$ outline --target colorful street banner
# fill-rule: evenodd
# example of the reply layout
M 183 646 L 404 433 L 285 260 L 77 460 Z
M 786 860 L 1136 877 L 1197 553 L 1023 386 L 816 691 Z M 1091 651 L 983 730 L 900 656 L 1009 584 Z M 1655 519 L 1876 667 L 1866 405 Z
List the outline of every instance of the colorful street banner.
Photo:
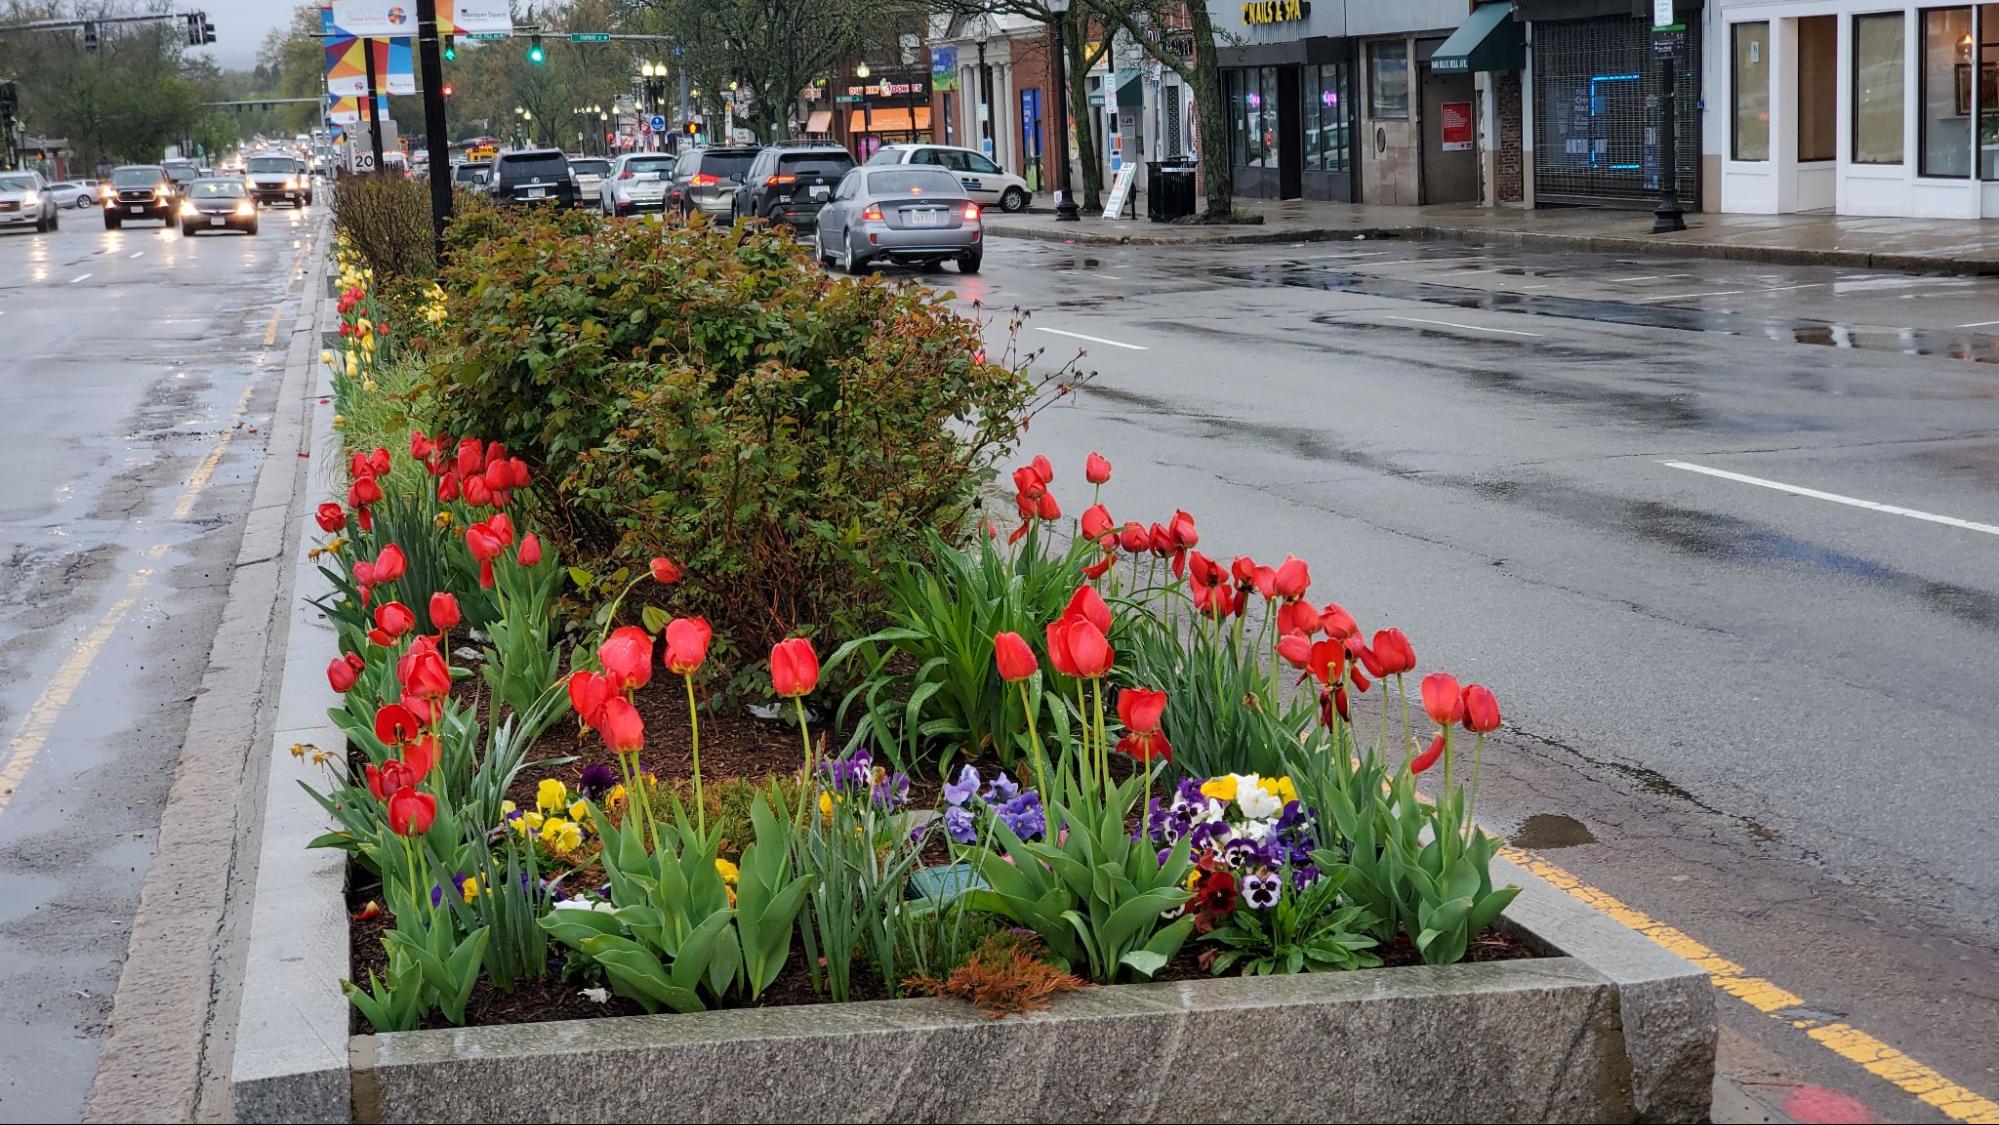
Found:
M 346 35 L 360 37 L 405 37 L 414 35 L 418 29 L 414 0 L 333 0 L 332 22 Z M 510 0 L 438 0 L 439 33 L 446 34 L 507 33 L 513 29 Z
M 945 92 L 957 89 L 957 48 L 947 47 L 934 47 L 930 49 L 932 77 L 931 87 L 934 91 Z
M 336 96 L 366 96 L 366 59 L 362 52 L 364 41 L 374 49 L 378 91 L 399 95 L 416 94 L 413 42 L 410 38 L 362 39 L 336 37 L 326 41 L 327 90 Z
M 328 120 L 337 125 L 352 125 L 360 122 L 363 99 L 359 97 L 336 97 L 329 94 L 326 101 L 325 114 Z M 379 119 L 386 121 L 390 119 L 390 111 L 387 95 L 378 96 Z

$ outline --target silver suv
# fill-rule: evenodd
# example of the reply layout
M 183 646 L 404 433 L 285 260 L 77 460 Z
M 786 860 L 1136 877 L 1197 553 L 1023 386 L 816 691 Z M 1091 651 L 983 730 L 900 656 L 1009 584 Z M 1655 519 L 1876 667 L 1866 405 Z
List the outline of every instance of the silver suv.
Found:
M 35 231 L 45 233 L 56 230 L 59 225 L 59 208 L 55 195 L 39 172 L 32 171 L 0 172 L 0 228 L 24 226 L 32 224 Z

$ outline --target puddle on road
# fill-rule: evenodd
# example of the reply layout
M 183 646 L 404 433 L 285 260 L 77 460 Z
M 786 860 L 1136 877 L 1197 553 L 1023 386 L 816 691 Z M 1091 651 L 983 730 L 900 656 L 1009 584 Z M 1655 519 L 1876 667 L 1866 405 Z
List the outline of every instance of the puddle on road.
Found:
M 1568 815 L 1543 813 L 1529 816 L 1509 841 L 1512 846 L 1530 850 L 1545 850 L 1577 846 L 1598 842 L 1596 838 L 1582 822 Z
M 1492 292 L 1462 286 L 1364 275 L 1336 266 L 1283 262 L 1266 265 L 1215 267 L 1210 275 L 1254 286 L 1283 286 L 1397 299 L 1466 309 L 1496 311 L 1644 327 L 1785 339 L 1804 344 L 1999 364 L 1999 337 L 1965 330 L 1859 327 L 1811 319 L 1762 317 L 1721 309 L 1649 305 L 1542 294 Z

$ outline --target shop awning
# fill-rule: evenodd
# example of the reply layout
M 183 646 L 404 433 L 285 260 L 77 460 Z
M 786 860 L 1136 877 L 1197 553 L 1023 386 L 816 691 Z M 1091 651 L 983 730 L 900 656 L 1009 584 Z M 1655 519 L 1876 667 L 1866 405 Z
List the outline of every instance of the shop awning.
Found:
M 1117 104 L 1120 109 L 1142 108 L 1144 103 L 1143 82 L 1143 73 L 1138 67 L 1117 71 Z
M 884 107 L 867 110 L 852 110 L 850 116 L 849 132 L 854 134 L 871 133 L 881 134 L 908 133 L 912 131 L 909 107 Z M 915 109 L 915 131 L 922 132 L 931 128 L 930 107 L 918 105 Z
M 809 134 L 824 134 L 830 132 L 832 127 L 832 110 L 812 110 L 809 115 L 805 130 Z
M 1522 68 L 1524 38 L 1521 24 L 1514 21 L 1511 0 L 1491 0 L 1478 5 L 1464 22 L 1437 49 L 1429 61 L 1433 71 L 1447 73 L 1467 73 L 1477 71 L 1510 71 Z

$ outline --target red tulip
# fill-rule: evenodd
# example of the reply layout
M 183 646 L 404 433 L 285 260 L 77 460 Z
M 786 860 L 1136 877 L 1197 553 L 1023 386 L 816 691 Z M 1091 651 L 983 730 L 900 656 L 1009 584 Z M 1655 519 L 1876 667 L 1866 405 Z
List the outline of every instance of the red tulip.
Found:
M 1071 616 L 1060 623 L 1059 641 L 1069 667 L 1074 669 L 1071 675 L 1086 679 L 1097 679 L 1105 675 L 1113 666 L 1115 654 L 1105 635 L 1092 620 L 1084 616 Z M 1051 659 L 1056 661 L 1059 671 L 1064 661 L 1053 656 L 1059 633 L 1051 631 Z
M 1051 664 L 1058 674 L 1077 678 L 1080 674 L 1070 656 L 1066 641 L 1066 631 L 1072 619 L 1064 618 L 1046 625 L 1045 638 Z
M 1441 757 L 1445 748 L 1445 737 L 1439 733 L 1424 751 L 1410 762 L 1411 773 L 1419 775 L 1433 767 Z
M 1046 490 L 1046 481 L 1030 466 L 1021 466 L 1013 471 L 1012 478 L 1016 491 L 1017 497 L 1036 501 Z
M 488 489 L 498 496 L 508 491 L 512 477 L 508 464 L 504 461 L 488 462 L 482 475 Z
M 468 550 L 476 561 L 488 564 L 499 555 L 504 547 L 504 543 L 495 535 L 486 523 L 474 523 L 467 528 L 465 535 Z
M 493 496 L 482 475 L 471 475 L 463 478 L 462 495 L 466 503 L 475 507 L 483 507 L 492 504 Z
M 435 450 L 435 443 L 419 430 L 412 430 L 410 440 L 410 454 L 413 460 L 427 461 Z
M 1173 539 L 1171 533 L 1166 526 L 1155 521 L 1148 529 L 1149 549 L 1157 556 L 1163 558 L 1174 553 Z
M 329 533 L 337 532 L 346 526 L 347 518 L 344 509 L 336 502 L 329 501 L 319 504 L 316 513 L 316 521 L 323 531 Z
M 1186 549 L 1197 545 L 1199 538 L 1194 518 L 1183 510 L 1177 510 L 1167 526 L 1173 543 L 1176 549 Z
M 350 506 L 362 507 L 382 501 L 384 495 L 380 485 L 373 476 L 364 475 L 357 478 L 350 487 L 349 498 Z
M 1087 539 L 1099 542 L 1113 531 L 1113 521 L 1106 507 L 1100 503 L 1091 506 L 1082 513 L 1079 522 L 1082 535 Z
M 1274 590 L 1275 570 L 1267 565 L 1259 565 L 1254 568 L 1251 578 L 1250 584 L 1266 601 L 1274 599 Z M 1242 600 L 1246 603 L 1246 589 Z
M 1044 491 L 1040 496 L 1037 502 L 1036 517 L 1044 521 L 1053 521 L 1060 518 L 1061 513 L 1059 505 L 1052 493 Z
M 365 591 L 376 583 L 374 563 L 363 560 L 355 562 L 352 568 L 352 575 L 355 583 Z M 364 607 L 366 601 L 364 596 Z
M 400 698 L 401 705 L 408 709 L 419 723 L 427 726 L 435 723 L 441 716 L 441 709 L 429 701 L 405 693 Z
M 671 620 L 665 630 L 666 649 L 665 664 L 670 671 L 685 676 L 697 671 L 704 661 L 712 635 L 712 628 L 705 619 L 698 617 L 688 617 Z
M 1126 688 L 1119 693 L 1117 704 L 1118 716 L 1128 732 L 1117 744 L 1118 750 L 1138 760 L 1148 762 L 1156 758 L 1171 761 L 1171 747 L 1159 727 L 1167 701 L 1164 691 L 1141 688 Z
M 523 537 L 517 552 L 517 560 L 522 567 L 533 567 L 539 564 L 542 559 L 542 547 L 537 535 L 532 532 Z
M 497 512 L 486 521 L 491 534 L 503 544 L 513 544 L 515 536 L 515 530 L 509 516 L 503 512 Z
M 568 694 L 572 706 L 584 723 L 594 726 L 599 725 L 606 702 L 615 694 L 610 684 L 601 674 L 587 670 L 578 670 L 570 676 L 567 683 Z
M 339 693 L 344 693 L 351 689 L 358 678 L 358 669 L 345 659 L 336 658 L 329 663 L 327 674 L 332 689 Z
M 1119 546 L 1129 554 L 1135 554 L 1147 550 L 1150 544 L 1150 538 L 1145 525 L 1135 521 L 1125 523 L 1119 537 Z
M 1116 562 L 1116 552 L 1111 543 L 1106 542 L 1104 551 L 1097 561 L 1082 568 L 1082 572 L 1085 577 L 1093 581 L 1102 578 Z
M 1018 633 L 1003 632 L 996 635 L 994 642 L 996 667 L 1004 682 L 1012 683 L 1023 681 L 1033 676 L 1038 669 L 1038 661 L 1030 647 Z
M 1112 473 L 1112 466 L 1110 462 L 1097 452 L 1093 451 L 1087 456 L 1085 475 L 1088 482 L 1094 485 L 1101 485 L 1110 481 Z
M 816 688 L 820 671 L 819 662 L 811 642 L 805 638 L 790 638 L 777 643 L 771 650 L 770 663 L 772 684 L 775 694 L 783 698 L 799 698 L 809 694 Z
M 1457 680 L 1451 675 L 1439 672 L 1428 675 L 1421 681 L 1421 692 L 1424 708 L 1431 718 L 1441 726 L 1450 726 L 1461 721 L 1465 715 L 1465 705 L 1463 692 Z
M 375 561 L 375 579 L 377 583 L 392 583 L 400 580 L 406 572 L 407 562 L 404 552 L 397 544 L 391 543 L 383 548 Z
M 371 454 L 369 460 L 370 467 L 376 477 L 390 474 L 392 467 L 391 456 L 388 450 L 382 447 L 377 447 Z
M 605 700 L 598 717 L 597 727 L 608 748 L 616 754 L 633 754 L 642 749 L 644 744 L 644 727 L 642 718 L 634 706 L 621 695 L 613 695 Z
M 1472 684 L 1465 688 L 1463 693 L 1464 711 L 1464 724 L 1467 729 L 1482 734 L 1497 729 L 1501 722 L 1500 708 L 1493 693 L 1482 685 Z
M 1236 583 L 1241 586 L 1247 587 L 1252 583 L 1257 566 L 1253 558 L 1245 555 L 1234 557 L 1230 566 L 1230 571 Z
M 421 700 L 440 700 L 449 694 L 451 679 L 448 667 L 443 658 L 433 647 L 413 650 L 398 665 L 398 677 L 406 695 Z
M 459 479 L 454 472 L 448 472 L 440 476 L 437 492 L 437 497 L 440 502 L 448 503 L 458 500 L 461 494 Z
M 436 814 L 436 796 L 413 789 L 402 789 L 388 800 L 388 819 L 392 831 L 399 835 L 407 836 L 424 834 L 430 829 Z
M 1308 637 L 1321 630 L 1321 618 L 1319 610 L 1308 602 L 1301 600 L 1287 600 L 1280 605 L 1277 618 L 1279 631 L 1285 633 L 1297 633 Z
M 388 602 L 376 607 L 374 614 L 375 628 L 368 633 L 371 643 L 387 646 L 414 626 L 415 620 L 413 612 L 401 602 Z
M 1110 609 L 1093 586 L 1084 585 L 1077 588 L 1065 606 L 1062 617 L 1069 618 L 1081 617 L 1095 626 L 1101 634 L 1108 636 L 1112 626 L 1112 615 Z
M 374 731 L 378 739 L 386 745 L 397 745 L 413 740 L 421 733 L 418 721 L 408 708 L 398 703 L 389 703 L 379 708 L 375 717 Z
M 478 438 L 465 437 L 458 443 L 456 459 L 456 468 L 461 477 L 469 479 L 483 471 L 484 445 Z
M 1310 649 L 1306 668 L 1321 685 L 1328 685 L 1341 679 L 1345 653 L 1342 644 L 1329 640 L 1322 640 L 1313 644 Z
M 1052 481 L 1053 477 L 1053 469 L 1051 461 L 1044 455 L 1036 455 L 1031 461 L 1030 466 L 1044 485 Z
M 1283 563 L 1277 568 L 1272 588 L 1278 597 L 1295 600 L 1303 597 L 1310 584 L 1309 568 L 1307 563 L 1288 554 Z
M 1360 629 L 1353 617 L 1337 603 L 1328 603 L 1320 612 L 1319 617 L 1321 626 L 1329 635 L 1342 640 L 1358 636 Z
M 604 678 L 613 692 L 626 692 L 646 685 L 652 673 L 653 638 L 643 628 L 627 625 L 614 630 L 598 648 L 598 659 L 604 670 Z
M 1308 668 L 1309 660 L 1313 645 L 1308 636 L 1298 633 L 1287 633 L 1282 635 L 1277 643 L 1276 650 L 1281 657 L 1294 667 L 1302 670 Z
M 1373 673 L 1378 677 L 1406 673 L 1416 668 L 1416 657 L 1406 635 L 1399 629 L 1389 628 L 1375 633 L 1372 648 L 1383 669 Z
M 433 735 L 423 735 L 402 748 L 402 759 L 413 779 L 411 784 L 419 783 L 439 760 L 439 752 L 437 740 Z
M 433 626 L 440 630 L 448 630 L 456 627 L 461 623 L 462 615 L 455 595 L 449 592 L 441 591 L 431 595 L 428 608 L 429 617 Z
M 379 767 L 371 763 L 363 767 L 367 786 L 373 796 L 378 800 L 387 801 L 397 793 L 416 784 L 418 779 L 413 776 L 408 765 L 399 759 L 389 759 Z
M 681 581 L 683 576 L 682 568 L 670 558 L 662 555 L 654 557 L 650 562 L 650 570 L 654 579 L 663 585 L 672 585 Z

